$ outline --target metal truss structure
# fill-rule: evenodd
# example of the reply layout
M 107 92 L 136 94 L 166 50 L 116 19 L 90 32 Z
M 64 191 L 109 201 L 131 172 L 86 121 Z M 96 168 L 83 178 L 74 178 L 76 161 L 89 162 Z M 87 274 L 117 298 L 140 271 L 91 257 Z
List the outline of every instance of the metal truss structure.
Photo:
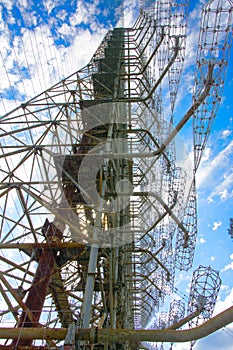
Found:
M 169 92 L 171 116 L 174 110 L 184 59 L 189 0 L 156 0 L 143 5 L 133 28 L 116 28 L 108 32 L 88 65 L 1 118 L 1 182 L 0 186 L 1 216 L 1 259 L 0 290 L 3 302 L 1 308 L 2 349 L 101 349 L 142 349 L 154 346 L 139 335 L 142 329 L 175 330 L 186 324 L 191 328 L 211 318 L 221 281 L 217 272 L 208 267 L 201 266 L 194 272 L 186 315 L 184 301 L 177 299 L 167 301 L 173 294 L 176 269 L 188 271 L 192 265 L 197 232 L 195 176 L 221 97 L 231 41 L 233 4 L 231 0 L 209 0 L 203 9 L 197 57 L 197 65 L 193 104 L 175 127 L 172 117 L 165 117 L 166 97 Z M 178 137 L 179 132 L 191 118 L 193 122 L 195 160 L 192 166 Z M 129 330 L 138 331 L 139 336 L 124 338 Z M 156 338 L 152 341 L 172 342 L 170 337 Z

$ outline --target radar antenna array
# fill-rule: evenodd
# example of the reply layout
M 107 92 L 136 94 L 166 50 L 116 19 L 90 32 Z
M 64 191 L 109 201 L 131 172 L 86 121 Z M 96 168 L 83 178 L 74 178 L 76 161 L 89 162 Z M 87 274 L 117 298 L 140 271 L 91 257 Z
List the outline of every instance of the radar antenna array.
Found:
M 132 28 L 116 28 L 108 32 L 89 63 L 84 67 L 5 115 L 1 119 L 1 150 L 0 195 L 2 211 L 0 219 L 1 233 L 1 258 L 0 290 L 3 302 L 0 315 L 4 329 L 2 349 L 48 349 L 100 348 L 123 349 L 153 347 L 153 343 L 143 343 L 139 334 L 152 325 L 163 332 L 177 329 L 186 323 L 192 328 L 211 317 L 220 285 L 219 274 L 210 268 L 201 266 L 194 271 L 186 318 L 184 300 L 172 300 L 177 269 L 186 271 L 192 267 L 197 231 L 195 176 L 222 94 L 232 36 L 232 2 L 210 0 L 203 8 L 197 58 L 193 104 L 176 125 L 172 125 L 184 59 L 189 2 L 184 0 L 176 1 L 160 0 L 141 3 L 140 15 Z M 178 133 L 191 118 L 193 122 L 195 160 L 193 166 L 181 148 Z M 121 341 L 132 329 L 139 332 L 135 341 Z M 164 112 L 170 95 L 170 112 L 167 118 Z M 119 330 L 119 341 L 110 339 L 115 330 Z M 165 348 L 166 338 L 159 348 Z

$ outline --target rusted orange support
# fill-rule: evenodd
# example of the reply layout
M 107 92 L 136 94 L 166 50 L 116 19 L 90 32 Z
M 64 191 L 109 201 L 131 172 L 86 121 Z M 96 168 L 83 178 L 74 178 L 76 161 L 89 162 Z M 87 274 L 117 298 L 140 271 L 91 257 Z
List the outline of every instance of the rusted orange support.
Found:
M 28 293 L 25 303 L 28 308 L 33 316 L 33 321 L 30 320 L 26 312 L 24 310 L 20 317 L 17 327 L 22 328 L 38 327 L 39 320 L 47 293 L 50 282 L 51 276 L 54 271 L 54 262 L 55 264 L 54 251 L 50 248 L 46 248 L 42 250 L 37 269 L 35 273 L 33 281 Z M 57 229 L 53 223 L 51 223 L 46 219 L 45 223 L 43 227 L 42 231 L 45 235 L 48 241 L 60 240 L 62 237 L 62 233 Z M 20 338 L 12 341 L 12 346 L 17 346 L 17 350 L 21 346 L 32 346 L 32 340 L 28 340 Z
M 55 350 L 60 348 L 57 347 L 52 347 L 52 348 L 49 346 L 17 346 L 17 350 Z M 3 350 L 16 350 L 16 347 L 13 345 L 0 345 L 0 349 Z

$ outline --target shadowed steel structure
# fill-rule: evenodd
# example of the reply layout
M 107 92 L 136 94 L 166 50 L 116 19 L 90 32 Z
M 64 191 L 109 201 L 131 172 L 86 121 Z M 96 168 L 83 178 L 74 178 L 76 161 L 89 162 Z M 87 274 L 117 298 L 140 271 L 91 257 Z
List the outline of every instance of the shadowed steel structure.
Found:
M 1 261 L 0 288 L 3 302 L 0 333 L 3 349 L 148 349 L 156 342 L 169 343 L 191 341 L 191 348 L 196 340 L 232 322 L 232 308 L 211 320 L 221 281 L 218 272 L 209 267 L 201 266 L 193 272 L 187 312 L 183 300 L 173 298 L 176 270 L 187 271 L 192 267 L 197 230 L 195 177 L 222 94 L 232 36 L 232 1 L 210 0 L 203 6 L 192 104 L 174 126 L 173 117 L 185 53 L 189 1 L 158 0 L 142 2 L 139 16 L 132 28 L 118 27 L 108 32 L 89 63 L 80 70 L 1 117 L 1 173 L 0 195 L 2 211 L 0 219 L 1 231 Z M 191 118 L 193 122 L 194 161 L 190 160 L 179 138 L 179 132 Z M 167 97 L 170 102 L 170 115 L 166 118 Z

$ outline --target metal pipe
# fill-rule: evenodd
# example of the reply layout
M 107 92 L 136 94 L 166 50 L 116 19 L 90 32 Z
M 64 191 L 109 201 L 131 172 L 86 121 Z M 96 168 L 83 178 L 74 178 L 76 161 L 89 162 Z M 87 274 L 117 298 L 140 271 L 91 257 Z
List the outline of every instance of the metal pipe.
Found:
M 233 306 L 232 306 L 201 325 L 191 329 L 185 330 L 171 330 L 167 329 L 159 330 L 144 330 L 122 329 L 99 329 L 95 328 L 91 329 L 80 329 L 76 334 L 81 341 L 90 341 L 91 343 L 98 342 L 96 343 L 105 342 L 123 342 L 135 340 L 137 341 L 162 342 L 184 342 L 196 340 L 203 338 L 211 334 L 233 322 Z M 42 339 L 47 340 L 49 339 L 64 340 L 67 333 L 67 329 L 61 328 L 52 329 L 48 328 L 25 328 L 21 329 L 15 328 L 5 328 L 0 328 L 0 339 L 18 339 L 19 336 L 24 339 Z
M 95 279 L 96 267 L 97 263 L 98 251 L 98 246 L 93 244 L 91 247 L 90 256 L 89 260 L 87 277 L 84 295 L 84 299 L 82 307 L 81 315 L 81 319 L 82 325 L 84 328 L 88 328 L 89 326 L 91 315 L 92 303 L 94 287 Z
M 183 319 L 182 319 L 177 322 L 166 328 L 168 330 L 175 330 L 180 328 L 187 323 L 196 317 L 200 315 L 200 314 L 203 310 L 201 309 L 199 310 L 197 310 Z
M 112 342 L 118 342 L 135 341 L 140 342 L 144 341 L 153 342 L 184 342 L 196 340 L 203 338 L 227 325 L 233 321 L 233 307 L 230 308 L 219 314 L 203 324 L 192 329 L 184 330 L 173 330 L 169 329 L 159 330 L 142 330 L 112 329 L 100 329 L 82 330 L 81 334 L 82 338 L 91 342 L 95 342 L 100 343 L 105 341 Z
M 177 134 L 182 128 L 194 113 L 203 102 L 209 93 L 212 86 L 212 78 L 214 66 L 213 64 L 209 66 L 209 67 L 206 80 L 207 82 L 205 86 L 204 90 L 185 115 L 176 126 L 174 129 L 163 143 L 159 149 L 153 154 L 157 155 L 160 155 L 171 141 L 172 141 Z
M 81 312 L 81 325 L 84 329 L 85 328 L 89 327 L 91 315 L 92 306 L 92 302 L 94 290 L 94 286 L 96 277 L 96 271 L 98 258 L 99 246 L 95 243 L 91 245 L 90 254 L 88 265 L 88 269 L 85 288 L 83 302 Z M 101 228 L 101 219 L 103 203 L 103 199 L 101 197 L 99 204 L 99 210 L 97 213 L 95 223 L 95 227 L 93 235 L 94 242 L 97 242 L 97 231 L 96 231 L 100 226 Z M 104 180 L 102 188 L 102 196 L 103 194 L 104 196 L 106 184 Z
M 155 146 L 159 148 L 160 147 L 157 141 L 154 137 L 149 130 L 141 128 L 135 128 L 137 129 L 132 129 L 128 130 L 128 129 L 123 130 L 123 129 L 118 131 L 129 134 L 130 133 L 134 134 L 134 133 L 136 134 L 138 132 L 143 132 L 148 135 L 154 144 Z M 171 166 L 171 163 L 168 157 L 164 152 L 163 155 L 166 160 L 168 164 L 168 166 Z

